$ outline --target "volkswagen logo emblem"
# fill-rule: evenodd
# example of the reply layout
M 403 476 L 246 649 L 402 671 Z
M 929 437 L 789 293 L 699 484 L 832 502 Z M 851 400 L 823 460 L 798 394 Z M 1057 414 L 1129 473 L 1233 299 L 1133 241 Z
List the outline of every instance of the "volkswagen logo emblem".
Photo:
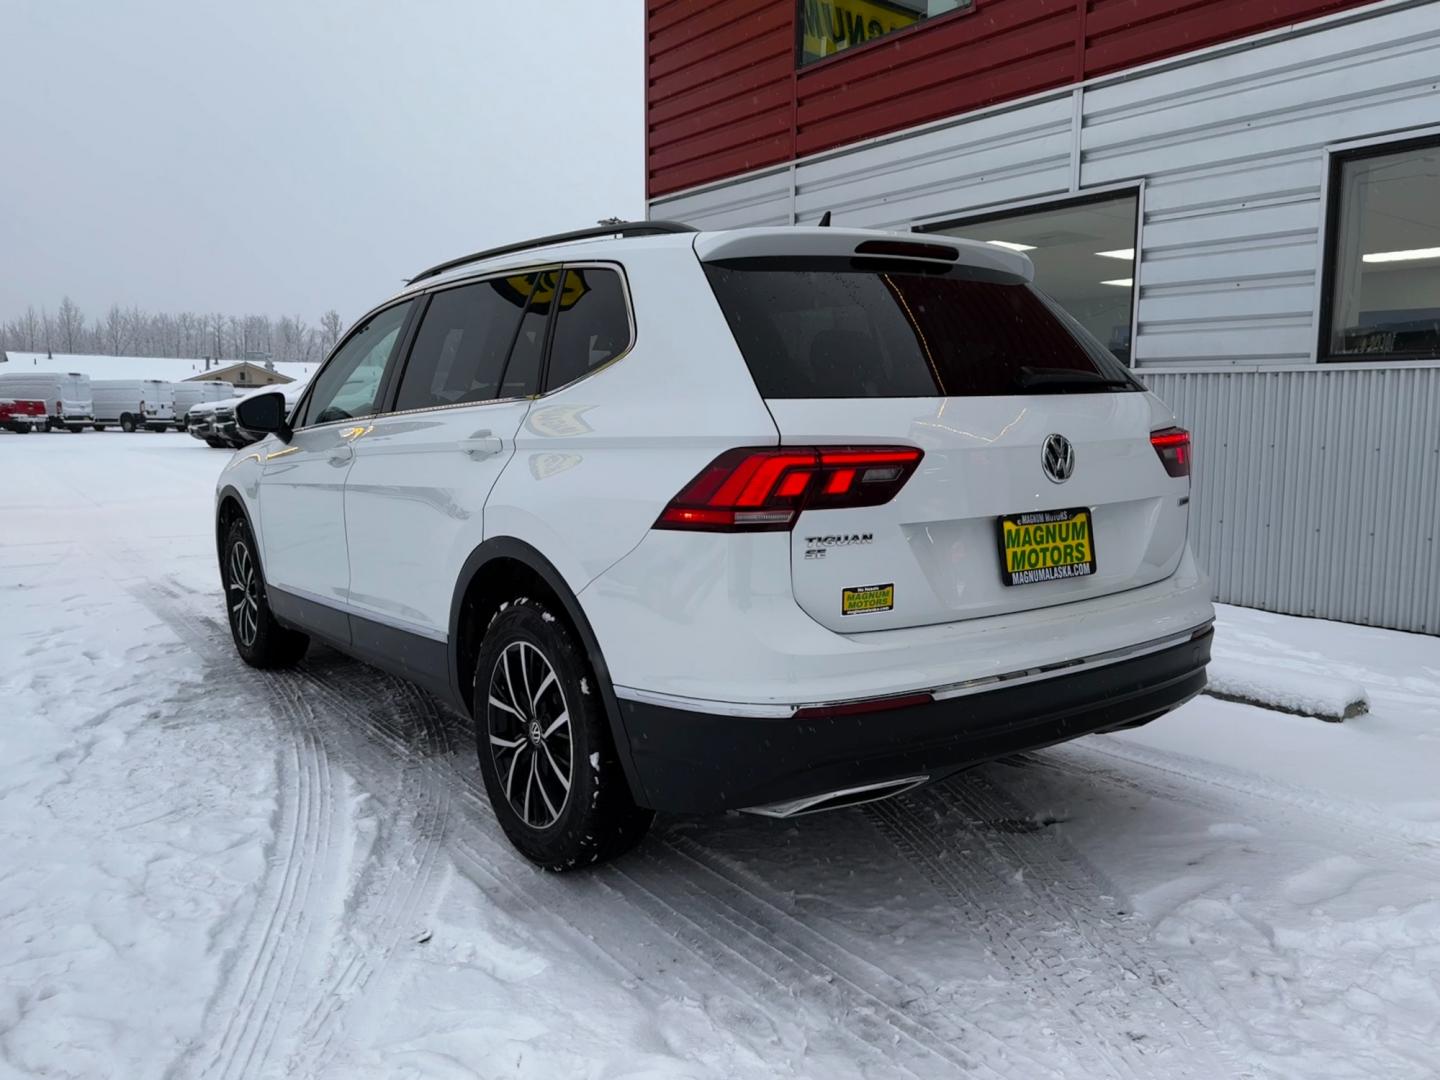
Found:
M 1069 479 L 1074 472 L 1075 456 L 1073 445 L 1065 436 L 1058 434 L 1049 434 L 1042 445 L 1042 466 L 1047 477 L 1054 483 L 1063 483 Z

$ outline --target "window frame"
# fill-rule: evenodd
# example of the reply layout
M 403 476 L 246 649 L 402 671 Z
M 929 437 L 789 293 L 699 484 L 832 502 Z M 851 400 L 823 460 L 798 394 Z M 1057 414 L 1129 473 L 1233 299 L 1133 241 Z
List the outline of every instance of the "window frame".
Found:
M 911 226 L 911 232 L 924 234 L 939 233 L 947 229 L 981 224 L 1021 217 L 1029 214 L 1050 212 L 1120 199 L 1129 195 L 1135 199 L 1135 216 L 1132 247 L 1135 253 L 1132 269 L 1130 316 L 1130 347 L 1128 360 L 1114 359 L 1130 371 L 1138 370 L 1136 353 L 1139 335 L 1140 270 L 1143 254 L 1142 239 L 1145 216 L 1146 180 L 1142 179 L 1075 191 L 1056 196 L 1047 196 L 978 210 L 974 213 L 929 220 Z
M 559 316 L 559 304 L 555 305 L 547 332 L 539 383 L 541 392 L 536 396 L 540 398 L 578 384 L 622 360 L 632 352 L 637 342 L 638 330 L 633 307 L 633 300 L 626 272 L 620 263 L 602 260 L 567 261 L 562 264 L 562 269 L 566 274 L 572 269 L 602 269 L 615 271 L 619 279 L 626 312 L 629 333 L 628 342 L 614 357 L 588 370 L 578 377 L 557 386 L 550 386 L 551 358 L 554 328 Z M 563 274 L 560 284 L 563 287 Z
M 352 423 L 382 415 L 390 394 L 391 386 L 400 357 L 407 355 L 415 329 L 418 324 L 417 313 L 421 307 L 416 296 L 408 295 L 388 300 L 372 309 L 356 321 L 320 364 L 288 416 L 294 432 L 316 430 L 336 424 Z M 294 422 L 308 409 L 319 379 L 345 347 L 373 320 L 388 311 L 403 305 L 409 305 L 410 309 L 397 337 L 395 350 L 387 360 L 371 413 L 361 416 L 310 424 L 298 425 Z
M 882 43 L 891 43 L 955 19 L 975 14 L 979 7 L 977 0 L 970 0 L 969 6 L 955 9 L 938 15 L 921 18 L 913 25 L 870 40 L 861 45 L 849 48 L 830 55 L 808 61 L 804 60 L 804 18 L 803 7 L 805 0 L 793 0 L 795 33 L 793 54 L 796 73 L 804 73 L 817 70 L 821 67 L 838 61 L 842 58 L 864 54 Z
M 396 408 L 401 383 L 408 368 L 421 326 L 434 297 L 441 293 L 472 286 L 499 278 L 552 271 L 563 275 L 563 265 L 559 263 L 547 263 L 542 265 L 508 269 L 444 282 L 417 294 L 420 305 L 419 312 L 406 342 L 402 360 L 392 381 L 385 387 L 383 415 L 409 415 L 417 413 L 485 406 L 492 404 L 532 399 L 539 395 L 502 397 L 473 401 L 426 405 L 402 410 Z M 503 384 L 520 326 L 529 310 L 530 302 L 527 298 L 500 373 L 500 386 Z M 544 368 L 543 363 L 548 344 L 553 311 L 547 317 L 542 352 L 542 376 Z M 537 377 L 537 388 L 544 383 Z
M 1317 274 L 1319 297 L 1316 314 L 1315 361 L 1321 364 L 1401 365 L 1434 363 L 1440 360 L 1440 347 L 1426 354 L 1376 353 L 1335 353 L 1331 351 L 1332 326 L 1343 195 L 1343 170 L 1346 163 L 1391 155 L 1413 149 L 1440 148 L 1440 129 L 1431 128 L 1397 137 L 1389 136 L 1326 147 L 1322 177 L 1325 189 L 1322 203 L 1324 215 L 1320 265 Z

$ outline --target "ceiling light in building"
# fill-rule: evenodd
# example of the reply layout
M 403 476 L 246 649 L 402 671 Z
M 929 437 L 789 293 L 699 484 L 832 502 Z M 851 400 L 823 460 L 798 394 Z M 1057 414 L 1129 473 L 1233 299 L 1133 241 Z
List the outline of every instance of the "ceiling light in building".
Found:
M 1127 261 L 1134 261 L 1135 252 L 1133 248 L 1119 249 L 1107 251 L 1095 252 L 1097 256 Z
M 1133 278 L 1122 278 L 1120 279 L 1101 280 L 1100 284 L 1104 285 L 1122 287 L 1133 287 Z
M 1382 263 L 1408 261 L 1435 258 L 1440 258 L 1440 247 L 1362 254 L 1363 263 Z
M 1000 240 L 990 240 L 985 242 L 990 245 L 1013 251 L 1020 252 L 1030 251 L 1035 249 L 1035 245 L 1030 245 Z

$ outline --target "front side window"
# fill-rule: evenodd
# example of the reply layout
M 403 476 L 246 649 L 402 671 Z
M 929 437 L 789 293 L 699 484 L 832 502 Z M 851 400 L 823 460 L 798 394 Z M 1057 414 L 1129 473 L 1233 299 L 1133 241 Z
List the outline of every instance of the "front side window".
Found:
M 798 0 L 800 31 L 800 60 L 802 64 L 825 58 L 915 25 L 928 18 L 974 8 L 974 0 Z
M 526 297 L 502 278 L 440 291 L 433 296 L 425 312 L 399 386 L 395 409 L 403 410 L 478 402 L 499 398 L 504 367 L 525 309 Z
M 944 274 L 904 265 L 870 269 L 843 259 L 754 259 L 709 263 L 705 270 L 759 391 L 767 399 L 947 397 L 1138 391 L 1124 367 L 1062 310 L 1018 277 L 964 268 Z
M 382 379 L 414 301 L 407 301 L 377 313 L 354 332 L 315 377 L 315 384 L 298 427 L 368 416 L 374 413 Z
M 1131 361 L 1131 331 L 1134 300 L 1135 244 L 1138 192 L 1130 191 L 1118 195 L 1084 199 L 942 227 L 933 231 L 1026 253 L 1035 268 L 1035 285 L 1055 300 L 1124 364 Z
M 570 383 L 619 356 L 630 346 L 630 322 L 624 287 L 619 273 L 613 269 L 588 267 L 566 269 L 552 339 L 546 389 L 554 389 Z
M 1335 158 L 1331 182 L 1335 189 L 1328 263 L 1328 318 L 1321 350 L 1322 357 L 1339 360 L 1440 358 L 1440 141 L 1400 149 L 1389 148 Z

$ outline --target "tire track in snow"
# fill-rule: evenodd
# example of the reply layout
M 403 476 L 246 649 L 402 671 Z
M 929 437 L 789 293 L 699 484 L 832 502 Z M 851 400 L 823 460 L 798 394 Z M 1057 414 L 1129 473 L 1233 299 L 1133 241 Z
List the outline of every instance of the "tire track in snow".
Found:
M 1237 797 L 1264 808 L 1265 816 L 1297 830 L 1298 835 L 1328 837 L 1343 832 L 1354 841 L 1347 851 L 1374 851 L 1377 841 L 1389 850 L 1385 853 L 1404 862 L 1420 864 L 1433 871 L 1440 867 L 1440 825 L 1407 822 L 1340 798 L 1314 792 L 1177 753 L 1158 751 L 1116 739 L 1071 743 L 1039 753 L 1019 755 L 1017 760 L 1038 768 L 1093 780 L 1146 795 L 1233 816 L 1236 806 L 1224 799 Z
M 957 922 L 968 932 L 983 937 L 988 951 L 1051 1022 L 1068 1016 L 1070 1029 L 1058 1033 L 1084 1064 L 1084 1075 L 1151 1075 L 1164 1059 L 1165 1074 L 1201 1077 L 1245 1075 L 1233 1062 L 1220 1063 L 1214 1041 L 1215 1021 L 1184 991 L 1176 974 L 1147 947 L 1144 927 L 1116 912 L 1118 892 L 1055 832 L 1036 823 L 1032 832 L 1023 824 L 1034 816 L 980 770 L 972 770 L 953 780 L 865 807 L 865 814 L 956 911 Z
M 822 1006 L 819 1017 L 811 1013 L 805 1039 L 832 1039 L 845 1045 L 850 1058 L 893 1073 L 897 1067 L 917 1077 L 934 1077 L 939 1069 L 962 1070 L 994 1080 L 1012 1074 L 959 1044 L 984 1044 L 991 1056 L 1002 1060 L 1025 1059 L 1030 1077 L 1061 1075 L 962 1019 L 911 1015 L 922 993 L 840 947 L 830 944 L 755 890 L 726 881 L 680 847 L 702 850 L 684 838 L 677 843 L 653 834 L 638 850 L 593 871 L 585 878 L 555 876 L 522 863 L 500 831 L 477 769 L 467 769 L 454 754 L 443 763 L 475 821 L 470 829 L 456 830 L 449 844 L 462 871 L 487 893 L 504 892 L 521 907 L 543 915 L 580 951 L 621 977 L 660 987 L 668 983 L 635 963 L 642 939 L 661 946 L 679 944 L 697 961 L 708 977 L 719 977 L 744 1000 L 752 1014 L 768 1018 L 793 1017 L 797 1006 Z M 649 931 L 628 922 L 622 940 L 613 940 L 616 906 L 595 904 L 597 889 L 649 923 Z M 671 973 L 677 983 L 669 997 L 703 999 L 708 990 Z M 507 864 L 521 868 L 516 877 L 506 871 Z
M 166 1074 L 179 1077 L 197 1066 L 201 1075 L 219 1080 L 262 1073 L 277 1040 L 300 969 L 327 949 L 330 923 L 312 918 L 312 897 L 343 874 L 335 862 L 349 838 L 346 809 L 336 803 L 345 796 L 322 742 L 316 736 L 314 717 L 302 696 L 282 678 L 247 677 L 234 660 L 221 652 L 217 622 L 191 612 L 177 588 L 163 582 L 130 591 L 202 659 L 212 686 L 222 686 L 274 717 L 289 739 L 278 760 L 278 804 L 273 846 L 267 854 L 267 869 L 253 913 L 229 963 L 221 985 L 206 1009 L 207 1020 L 224 1019 L 215 1037 L 188 1052 Z
M 1012 1041 L 1002 1039 L 915 984 L 897 977 L 875 962 L 831 938 L 791 913 L 787 901 L 754 876 L 738 872 L 727 861 L 687 835 L 662 830 L 656 841 L 640 852 L 647 859 L 617 863 L 615 868 L 665 907 L 663 918 L 680 923 L 695 922 L 713 946 L 733 950 L 759 972 L 784 972 L 788 985 L 805 990 L 799 996 L 822 1004 L 825 1014 L 862 1027 L 866 1041 L 877 1047 L 912 1046 L 921 1075 L 929 1075 L 940 1060 L 971 1075 L 990 1077 L 1065 1075 L 1063 1069 Z
M 377 983 L 396 951 L 415 937 L 421 915 L 431 909 L 439 896 L 443 866 L 439 857 L 451 823 L 450 785 L 438 779 L 424 760 L 435 753 L 450 753 L 448 731 L 438 703 L 413 685 L 361 664 L 346 662 L 346 687 L 337 687 L 329 674 L 304 665 L 295 673 L 314 694 L 325 699 L 339 717 L 358 726 L 382 743 L 391 761 L 401 763 L 402 785 L 396 802 L 413 810 L 413 816 L 401 827 L 418 840 L 408 881 L 393 873 L 368 933 L 379 941 L 375 950 L 348 941 L 330 995 L 319 997 L 300 1029 L 299 1046 L 289 1065 L 293 1075 L 315 1075 L 334 1055 L 358 1004 L 372 1010 L 379 1007 Z M 419 759 L 415 741 L 408 729 L 420 726 Z M 369 702 L 357 711 L 355 702 Z
M 401 785 L 393 794 L 396 813 L 386 815 L 385 827 L 420 842 L 403 861 L 397 848 L 385 853 L 394 857 L 366 859 L 367 869 L 380 868 L 381 879 L 373 890 L 347 911 L 343 935 L 314 943 L 310 959 L 319 973 L 298 1004 L 311 999 L 300 1020 L 290 1022 L 287 1074 L 311 1075 L 332 1055 L 349 1015 L 396 950 L 413 935 L 417 914 L 432 903 L 438 891 L 441 865 L 438 858 L 450 819 L 449 789 L 414 761 L 415 746 L 407 731 L 419 722 L 423 749 L 449 744 L 438 704 L 411 684 L 354 661 L 344 660 L 346 686 L 339 688 L 321 664 L 307 660 L 294 670 L 251 673 L 234 655 L 227 623 L 189 610 L 183 590 L 171 581 L 155 586 L 167 598 L 157 613 L 212 665 L 234 672 L 234 682 L 263 681 L 277 708 L 277 719 L 304 748 L 330 768 L 333 755 L 325 746 L 345 747 L 346 739 L 324 738 L 338 728 L 348 735 L 359 729 L 385 744 L 385 753 L 374 756 L 387 772 L 399 769 Z M 333 880 L 341 882 L 345 875 L 336 867 Z

